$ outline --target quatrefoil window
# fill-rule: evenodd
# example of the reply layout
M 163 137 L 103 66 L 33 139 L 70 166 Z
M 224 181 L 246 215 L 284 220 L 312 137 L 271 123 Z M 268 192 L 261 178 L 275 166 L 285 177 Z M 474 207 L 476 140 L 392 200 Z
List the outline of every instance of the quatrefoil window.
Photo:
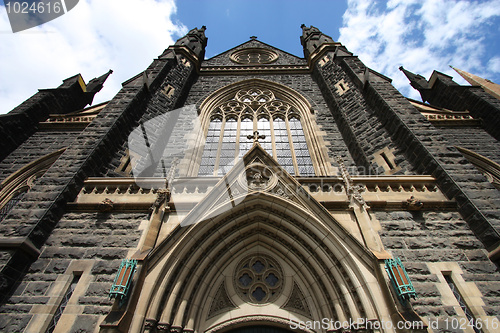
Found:
M 260 304 L 269 303 L 275 300 L 279 295 L 282 289 L 283 283 L 283 276 L 281 268 L 277 262 L 268 256 L 262 255 L 255 255 L 242 260 L 236 268 L 235 277 L 235 286 L 238 293 L 242 299 L 250 303 Z

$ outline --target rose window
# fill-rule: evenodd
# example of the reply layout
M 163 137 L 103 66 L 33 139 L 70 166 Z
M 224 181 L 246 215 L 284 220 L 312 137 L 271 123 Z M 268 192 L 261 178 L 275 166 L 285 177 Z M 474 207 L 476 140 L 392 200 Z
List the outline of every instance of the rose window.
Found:
M 261 255 L 255 255 L 244 260 L 238 265 L 235 274 L 235 283 L 236 289 L 243 300 L 251 303 L 262 304 L 274 301 L 279 295 L 281 291 L 283 283 L 283 276 L 281 268 L 275 260 L 267 256 Z
M 275 52 L 267 49 L 259 48 L 251 48 L 247 49 L 244 49 L 236 51 L 232 54 L 231 53 L 230 59 L 234 62 L 240 64 L 250 65 L 267 64 L 274 62 L 278 59 L 278 54 Z

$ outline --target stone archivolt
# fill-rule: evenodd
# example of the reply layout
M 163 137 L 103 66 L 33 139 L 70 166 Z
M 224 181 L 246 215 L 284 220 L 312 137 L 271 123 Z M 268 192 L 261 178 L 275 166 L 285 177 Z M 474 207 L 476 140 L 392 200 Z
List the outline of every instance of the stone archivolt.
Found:
M 184 219 L 180 225 L 172 225 L 170 234 L 160 242 L 147 258 L 148 266 L 144 283 L 149 287 L 141 292 L 139 303 L 150 305 L 135 315 L 189 330 L 206 331 L 229 320 L 234 324 L 234 318 L 256 315 L 263 311 L 281 319 L 288 318 L 290 308 L 294 308 L 293 320 L 360 318 L 384 318 L 388 313 L 375 313 L 376 304 L 383 299 L 379 289 L 370 287 L 373 283 L 377 284 L 375 256 L 354 237 L 319 203 L 304 190 L 299 191 L 300 184 L 284 172 L 280 166 L 256 143 L 243 159 L 248 168 L 234 167 Z M 242 192 L 255 179 L 249 171 L 265 173 L 268 181 L 275 179 L 275 185 L 254 188 L 236 204 L 237 198 L 221 196 L 222 190 L 237 188 Z M 287 190 L 288 198 L 278 194 Z M 226 294 L 219 288 L 225 283 Z

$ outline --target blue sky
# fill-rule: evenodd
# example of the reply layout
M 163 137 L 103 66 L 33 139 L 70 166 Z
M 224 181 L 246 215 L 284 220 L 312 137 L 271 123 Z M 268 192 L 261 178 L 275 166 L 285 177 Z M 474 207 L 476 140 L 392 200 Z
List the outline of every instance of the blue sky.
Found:
M 450 74 L 461 84 L 467 84 L 448 66 L 451 65 L 500 83 L 500 0 L 469 1 L 449 0 L 398 0 L 380 1 L 358 0 L 263 1 L 229 0 L 80 0 L 77 6 L 66 14 L 44 25 L 13 34 L 4 7 L 0 7 L 0 113 L 5 113 L 32 95 L 40 88 L 50 88 L 58 86 L 64 78 L 81 73 L 86 81 L 113 69 L 113 73 L 102 91 L 95 99 L 95 103 L 110 99 L 119 91 L 122 82 L 145 69 L 155 57 L 191 28 L 206 25 L 208 40 L 206 56 L 211 57 L 246 41 L 253 35 L 262 41 L 298 56 L 303 56 L 299 38 L 302 24 L 313 25 L 343 44 L 371 68 L 393 79 L 393 84 L 406 96 L 418 99 L 419 95 L 408 84 L 406 79 L 398 69 L 399 65 L 428 77 L 434 69 Z
M 304 57 L 299 38 L 301 34 L 300 24 L 313 25 L 318 27 L 335 39 L 338 39 L 340 25 L 342 21 L 342 16 L 347 8 L 347 1 L 316 1 L 319 7 L 324 6 L 324 10 L 303 10 L 304 1 L 290 0 L 286 1 L 276 0 L 267 1 L 259 0 L 252 1 L 226 0 L 185 0 L 177 2 L 177 14 L 173 16 L 173 20 L 178 20 L 188 27 L 199 27 L 203 25 L 207 27 L 206 35 L 209 37 L 206 57 L 209 58 L 231 48 L 249 40 L 249 36 L 257 36 L 260 41 L 264 42 L 300 57 Z

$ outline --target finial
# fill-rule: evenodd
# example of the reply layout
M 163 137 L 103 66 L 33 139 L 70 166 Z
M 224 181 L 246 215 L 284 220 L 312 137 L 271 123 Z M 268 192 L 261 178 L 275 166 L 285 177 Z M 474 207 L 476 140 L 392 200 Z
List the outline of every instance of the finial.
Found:
M 250 38 L 251 40 L 255 40 L 258 38 L 255 36 L 251 36 Z
M 299 27 L 303 28 L 307 26 L 305 24 L 300 24 L 302 25 Z

